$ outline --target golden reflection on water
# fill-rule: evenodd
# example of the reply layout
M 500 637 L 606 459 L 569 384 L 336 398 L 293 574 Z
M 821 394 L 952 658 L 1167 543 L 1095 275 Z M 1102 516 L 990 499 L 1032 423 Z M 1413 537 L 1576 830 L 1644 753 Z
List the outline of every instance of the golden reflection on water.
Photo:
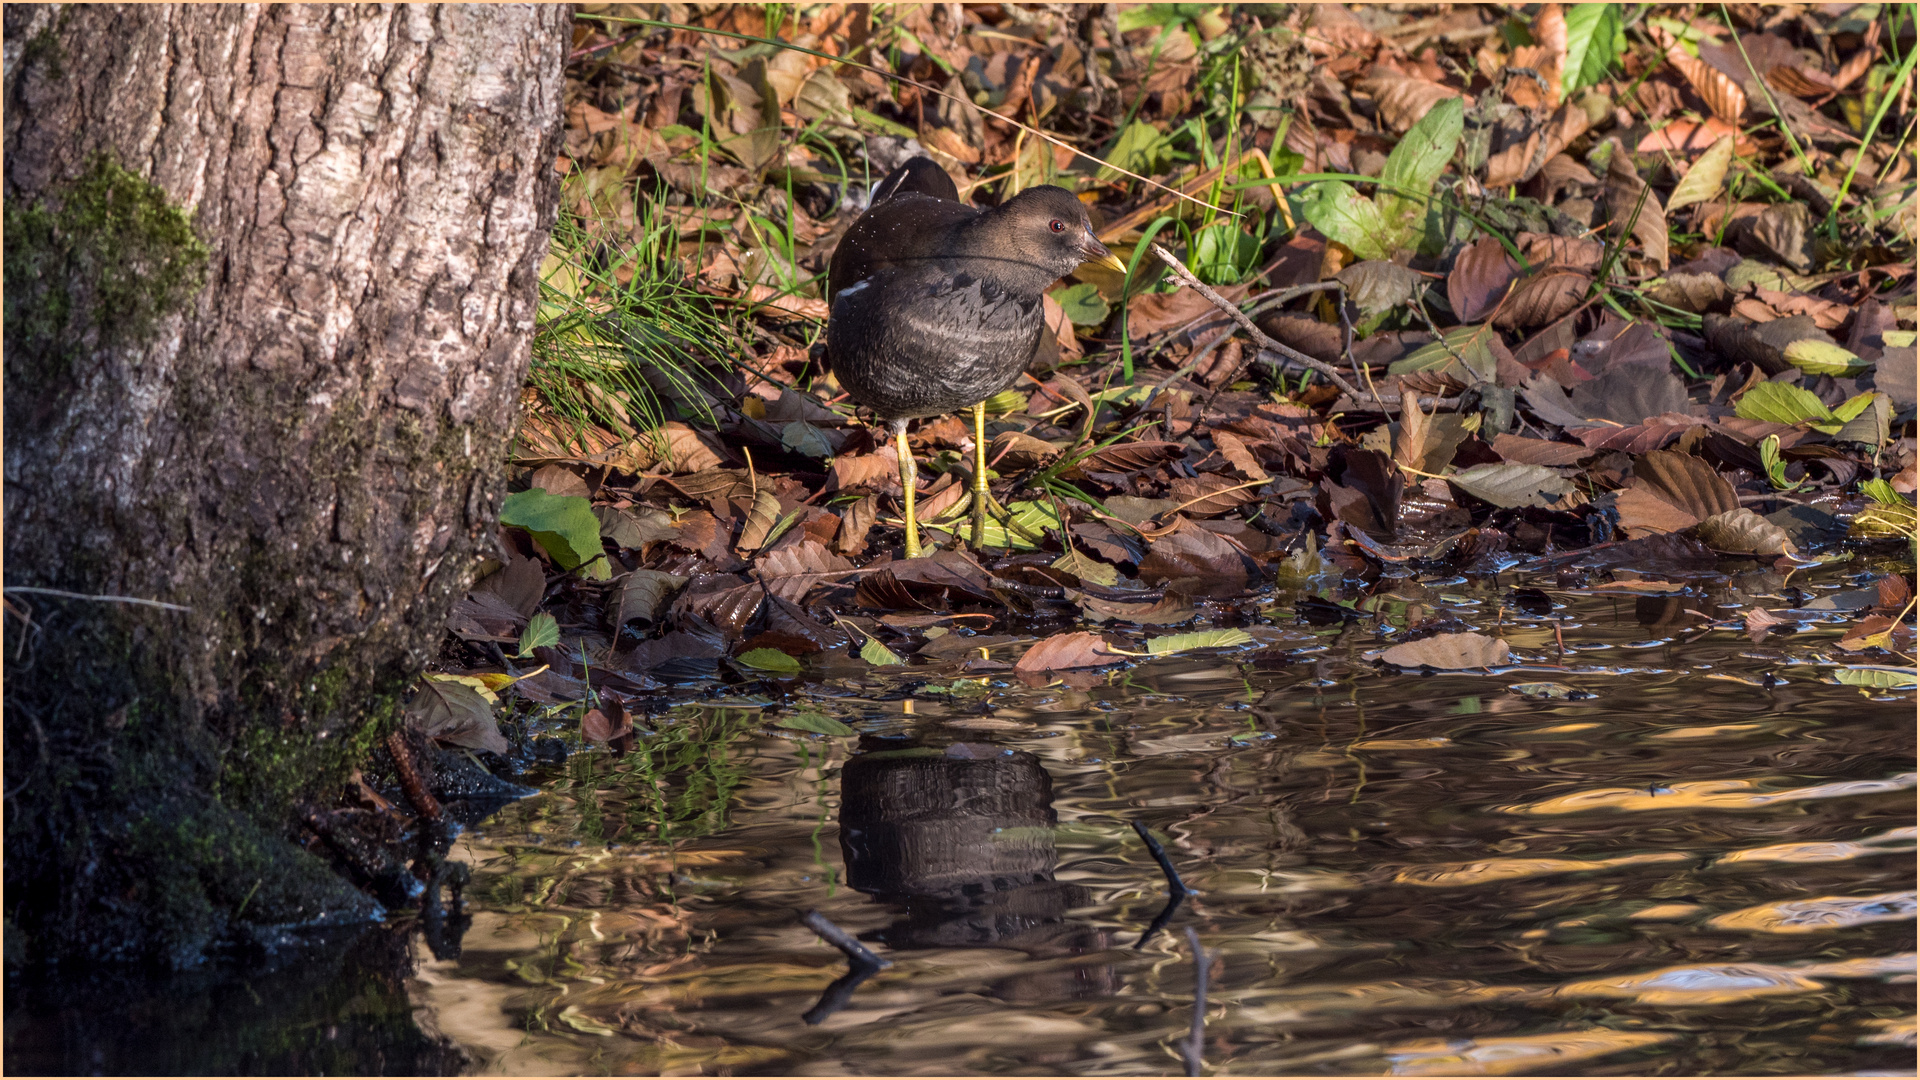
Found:
M 1629 651 L 1649 634 L 1626 602 L 1567 595 L 1568 664 L 1553 669 L 1551 619 L 1500 616 L 1548 645 L 1518 659 L 1529 672 L 1382 675 L 1354 657 L 1380 643 L 1356 625 L 1275 628 L 1279 649 L 1203 661 L 1156 660 L 1083 688 L 967 684 L 955 664 L 872 672 L 857 663 L 817 662 L 817 680 L 793 686 L 805 706 L 855 726 L 858 741 L 773 732 L 780 701 L 744 698 L 683 711 L 705 739 L 672 770 L 580 754 L 532 798 L 467 834 L 456 854 L 475 863 L 474 923 L 458 960 L 422 959 L 411 993 L 424 1022 L 468 1049 L 481 1071 L 508 1074 L 1180 1073 L 1196 975 L 1183 930 L 1194 926 L 1214 960 L 1202 1053 L 1208 1072 L 1411 1075 L 1824 1072 L 1910 1068 L 1913 1025 L 1913 711 L 1910 699 L 1879 700 L 1828 682 L 1808 652 L 1756 650 L 1738 633 Z M 848 971 L 845 959 L 797 921 L 813 907 L 894 962 L 827 1009 L 822 995 Z M 1196 896 L 1141 942 L 1166 902 L 1166 883 L 1130 826 L 1149 824 Z M 1499 593 L 1449 585 L 1459 618 L 1491 620 Z

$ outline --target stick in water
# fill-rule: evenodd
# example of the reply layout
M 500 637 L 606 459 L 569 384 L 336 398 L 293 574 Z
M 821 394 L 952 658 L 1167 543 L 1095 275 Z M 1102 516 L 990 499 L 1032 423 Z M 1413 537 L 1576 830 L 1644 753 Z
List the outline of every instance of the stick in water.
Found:
M 842 951 L 853 965 L 883 970 L 892 966 L 892 962 L 878 957 L 852 936 L 834 924 L 816 910 L 810 910 L 802 918 L 802 922 L 830 944 Z
M 1168 881 L 1170 893 L 1177 897 L 1193 894 L 1191 890 L 1185 885 L 1162 847 L 1145 826 L 1138 821 L 1134 821 L 1131 826 L 1143 840 Z
M 1182 1046 L 1188 1076 L 1200 1076 L 1203 1063 L 1202 1056 L 1210 963 L 1212 958 L 1201 948 L 1197 933 L 1191 926 L 1186 929 L 1186 938 L 1194 954 L 1196 967 L 1195 982 L 1195 995 L 1189 1036 Z

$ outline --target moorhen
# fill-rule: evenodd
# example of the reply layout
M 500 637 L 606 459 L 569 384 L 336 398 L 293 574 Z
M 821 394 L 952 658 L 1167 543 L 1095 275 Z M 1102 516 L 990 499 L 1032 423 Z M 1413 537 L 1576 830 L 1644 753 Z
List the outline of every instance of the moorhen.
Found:
M 922 554 L 914 509 L 916 470 L 906 439 L 906 421 L 973 407 L 976 460 L 973 474 L 972 539 L 980 547 L 991 497 L 987 483 L 983 402 L 1019 377 L 1046 331 L 1042 300 L 1046 288 L 1087 260 L 1125 271 L 1125 266 L 1095 238 L 1085 206 L 1070 192 L 1057 186 L 1032 186 L 992 209 L 978 210 L 962 203 L 952 179 L 933 160 L 917 156 L 894 170 L 876 187 L 870 208 L 854 222 L 834 252 L 829 269 L 828 358 L 842 388 L 890 425 L 897 445 L 904 493 L 906 557 Z

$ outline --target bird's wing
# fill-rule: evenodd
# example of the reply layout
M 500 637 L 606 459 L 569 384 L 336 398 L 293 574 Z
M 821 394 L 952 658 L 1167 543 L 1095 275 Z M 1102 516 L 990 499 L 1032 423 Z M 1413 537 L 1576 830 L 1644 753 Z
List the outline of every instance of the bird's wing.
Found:
M 914 192 L 903 192 L 873 206 L 850 227 L 834 251 L 829 268 L 829 299 L 886 266 L 920 264 L 932 259 L 954 225 L 977 216 L 980 212 L 960 202 L 934 198 Z

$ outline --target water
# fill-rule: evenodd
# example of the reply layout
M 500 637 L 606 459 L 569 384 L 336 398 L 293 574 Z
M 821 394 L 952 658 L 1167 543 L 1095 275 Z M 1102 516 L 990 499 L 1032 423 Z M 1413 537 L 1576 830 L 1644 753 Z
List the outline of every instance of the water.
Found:
M 465 833 L 454 853 L 475 866 L 461 955 L 438 960 L 416 939 L 404 994 L 424 1039 L 464 1054 L 470 1071 L 527 1074 L 1182 1074 L 1197 976 L 1187 928 L 1211 955 L 1200 1057 L 1208 1074 L 1791 1074 L 1912 1070 L 1914 1033 L 1914 710 L 1910 693 L 1866 692 L 1828 682 L 1845 616 L 1760 645 L 1687 612 L 1729 615 L 1784 584 L 1761 572 L 1685 599 L 1557 593 L 1550 612 L 1490 583 L 1401 584 L 1393 594 L 1509 638 L 1516 665 L 1493 673 L 1377 675 L 1361 654 L 1379 645 L 1366 623 L 1300 624 L 1278 608 L 1247 620 L 1265 649 L 1150 661 L 1122 674 L 1041 688 L 965 673 L 959 660 L 880 674 L 853 659 L 813 664 L 805 681 L 759 685 L 676 711 L 649 755 L 580 754 L 536 777 L 543 790 Z M 844 957 L 798 921 L 812 908 L 863 939 L 894 966 L 855 982 Z M 1167 883 L 1131 825 L 1147 824 L 1196 895 L 1147 934 L 1167 904 Z M 808 710 L 853 724 L 858 738 L 825 738 L 767 726 Z M 9 1009 L 8 1056 L 59 1041 Z M 1796 601 L 1806 608 L 1865 582 L 1830 572 Z

